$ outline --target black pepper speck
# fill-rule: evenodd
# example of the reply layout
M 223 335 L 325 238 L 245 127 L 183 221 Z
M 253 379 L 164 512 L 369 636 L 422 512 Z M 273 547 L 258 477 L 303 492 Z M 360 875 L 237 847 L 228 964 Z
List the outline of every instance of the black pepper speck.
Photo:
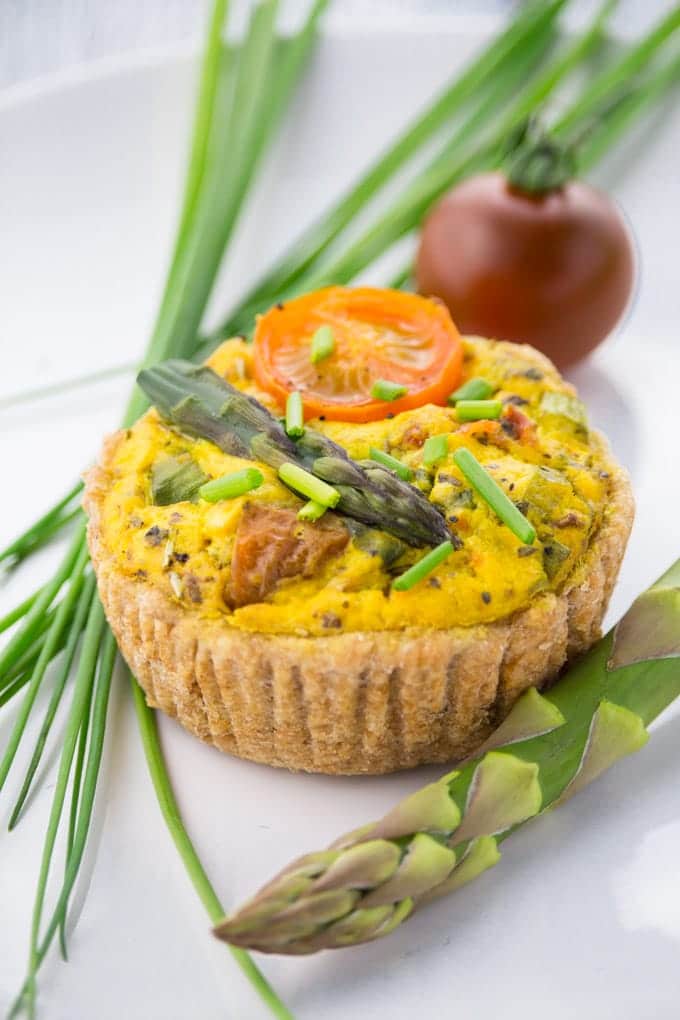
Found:
M 160 545 L 162 541 L 166 540 L 168 537 L 168 531 L 160 528 L 158 526 L 154 525 L 145 533 L 144 538 L 148 545 L 154 547 Z

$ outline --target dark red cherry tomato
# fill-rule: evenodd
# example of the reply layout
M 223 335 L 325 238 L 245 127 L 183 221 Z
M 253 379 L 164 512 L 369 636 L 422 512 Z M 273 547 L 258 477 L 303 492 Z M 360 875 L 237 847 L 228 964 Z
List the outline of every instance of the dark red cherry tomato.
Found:
M 634 276 L 634 257 L 630 235 L 618 210 L 607 196 L 583 182 L 570 181 L 552 190 L 535 193 L 518 189 L 501 172 L 472 176 L 449 192 L 430 212 L 423 227 L 415 272 L 420 293 L 441 298 L 461 332 L 531 344 L 545 353 L 560 367 L 576 362 L 600 343 L 616 327 L 630 299 Z

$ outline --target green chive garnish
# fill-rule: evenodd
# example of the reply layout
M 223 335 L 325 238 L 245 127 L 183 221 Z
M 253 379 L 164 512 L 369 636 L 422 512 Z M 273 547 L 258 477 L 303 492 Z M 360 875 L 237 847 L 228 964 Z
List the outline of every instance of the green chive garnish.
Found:
M 396 458 L 374 447 L 370 447 L 369 454 L 371 459 L 395 472 L 403 481 L 408 481 L 412 480 L 414 473 L 412 469 Z
M 494 419 L 499 419 L 502 409 L 502 405 L 500 401 L 478 399 L 480 400 L 465 399 L 459 400 L 456 404 L 456 410 L 457 416 L 460 421 L 472 421 Z
M 429 574 L 453 552 L 453 544 L 448 539 L 433 549 L 401 575 L 393 582 L 392 587 L 398 591 L 408 591 Z
M 314 522 L 323 516 L 327 509 L 327 506 L 313 500 L 309 500 L 299 511 L 297 515 L 298 519 L 303 521 Z
M 261 486 L 264 480 L 262 473 L 257 468 L 245 468 L 212 480 L 202 485 L 198 491 L 199 496 L 206 501 L 213 502 L 235 498 L 243 495 Z
M 454 454 L 454 460 L 467 480 L 498 516 L 508 527 L 518 539 L 526 545 L 531 545 L 535 539 L 535 529 L 478 461 L 470 451 L 465 448 L 460 448 Z
M 287 434 L 293 438 L 300 438 L 304 433 L 304 416 L 302 399 L 301 395 L 297 390 L 289 394 L 287 399 L 286 406 L 285 429 Z
M 386 401 L 393 401 L 406 395 L 408 391 L 407 387 L 392 381 L 379 379 L 375 381 L 371 389 L 371 395 L 376 399 Z
M 423 463 L 426 465 L 431 465 L 447 457 L 448 453 L 448 435 L 444 434 L 439 434 L 428 438 L 425 443 L 423 449 Z
M 291 463 L 283 463 L 279 469 L 278 474 L 282 481 L 293 490 L 326 507 L 334 507 L 340 499 L 340 493 L 334 488 L 298 466 Z
M 317 329 L 312 338 L 311 345 L 311 360 L 313 364 L 328 358 L 333 353 L 335 346 L 334 334 L 330 326 L 324 325 Z
M 484 400 L 491 396 L 495 390 L 494 386 L 484 378 L 478 377 L 467 381 L 449 396 L 448 401 L 449 404 L 455 404 L 459 401 L 464 400 Z

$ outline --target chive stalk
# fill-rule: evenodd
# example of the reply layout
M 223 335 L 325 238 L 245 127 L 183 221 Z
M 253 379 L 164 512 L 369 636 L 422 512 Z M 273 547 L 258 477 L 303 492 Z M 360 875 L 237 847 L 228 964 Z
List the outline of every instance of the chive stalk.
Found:
M 296 465 L 288 462 L 281 465 L 278 471 L 279 477 L 289 488 L 311 500 L 327 508 L 335 507 L 340 499 L 340 493 L 335 488 Z
M 74 509 L 72 505 L 82 491 L 83 483 L 79 482 L 58 502 L 32 525 L 20 536 L 0 551 L 0 562 L 22 558 L 27 547 L 37 548 L 35 543 L 44 535 L 47 528 L 49 535 L 54 533 L 50 530 L 56 521 L 60 521 L 60 526 L 65 523 L 65 518 L 70 516 Z
M 369 447 L 369 455 L 371 459 L 393 471 L 404 481 L 411 481 L 414 476 L 414 471 L 400 460 L 381 450 L 374 447 Z
M 576 126 L 584 123 L 597 112 L 599 106 L 608 100 L 611 95 L 619 92 L 623 83 L 628 82 L 636 74 L 647 67 L 652 56 L 680 27 L 680 9 L 676 6 L 656 24 L 650 32 L 638 43 L 627 48 L 619 59 L 606 67 L 558 119 L 553 128 L 553 133 L 559 136 L 568 135 Z
M 251 491 L 260 487 L 265 480 L 262 474 L 257 468 L 246 468 L 225 475 L 210 481 L 201 486 L 198 492 L 201 499 L 210 502 L 215 502 L 234 499 L 244 495 Z
M 335 346 L 335 341 L 333 332 L 330 326 L 326 325 L 322 325 L 315 332 L 312 338 L 310 356 L 312 363 L 317 363 L 327 358 L 333 353 Z
M 677 88 L 680 81 L 680 54 L 672 58 L 646 76 L 629 94 L 622 98 L 606 116 L 578 147 L 577 160 L 579 172 L 584 173 L 593 167 L 631 126 L 634 122 L 649 106 L 662 98 L 672 89 Z
M 531 524 L 469 450 L 463 447 L 455 451 L 453 459 L 466 479 L 489 506 L 518 539 L 526 545 L 531 545 L 536 538 L 535 529 Z
M 390 402 L 399 399 L 407 394 L 408 388 L 404 385 L 389 380 L 379 379 L 373 383 L 371 390 L 371 394 L 374 399 Z
M 49 734 L 62 698 L 75 656 L 77 647 L 86 622 L 87 615 L 95 590 L 95 577 L 91 573 L 86 581 L 78 598 L 75 615 L 69 633 L 63 657 L 59 665 L 59 670 L 52 687 L 51 694 L 39 735 L 8 825 L 10 831 L 16 826 L 44 751 Z
M 314 500 L 309 500 L 299 511 L 297 515 L 298 519 L 308 522 L 314 522 L 318 520 L 324 515 L 329 507 Z
M 423 464 L 430 466 L 447 457 L 448 453 L 448 434 L 439 434 L 428 437 L 423 447 Z
M 43 849 L 32 921 L 28 972 L 26 993 L 30 1009 L 35 997 L 35 976 L 38 964 L 38 949 L 42 916 L 49 872 L 65 798 L 74 753 L 82 720 L 82 714 L 88 699 L 94 679 L 100 644 L 104 635 L 105 622 L 103 610 L 98 599 L 94 599 L 90 607 L 82 651 L 75 680 L 73 697 L 66 726 L 56 784 Z
M 459 401 L 464 400 L 485 400 L 494 394 L 495 387 L 487 380 L 481 377 L 476 377 L 468 380 L 452 393 L 448 399 L 448 404 L 455 404 Z
M 25 616 L 32 607 L 37 599 L 42 589 L 40 588 L 24 600 L 12 610 L 0 619 L 0 634 L 8 629 Z
M 480 420 L 497 419 L 501 416 L 502 406 L 501 402 L 496 400 L 474 399 L 459 399 L 456 403 L 456 414 L 459 420 L 467 422 Z
M 211 921 L 215 924 L 224 914 L 224 910 L 195 849 L 181 818 L 181 814 L 164 760 L 159 738 L 155 713 L 146 703 L 143 692 L 130 673 L 134 706 L 138 720 L 143 749 L 160 810 L 172 839 L 182 860 L 187 874 Z M 233 957 L 270 1010 L 280 1020 L 294 1020 L 292 1015 L 278 997 L 263 975 L 244 951 L 231 946 Z
M 452 542 L 447 540 L 443 542 L 428 553 L 401 575 L 393 581 L 392 588 L 397 591 L 408 591 L 427 576 L 450 556 L 454 550 Z
M 304 411 L 302 397 L 299 391 L 294 391 L 288 394 L 286 403 L 285 428 L 287 435 L 293 438 L 300 438 L 304 433 Z

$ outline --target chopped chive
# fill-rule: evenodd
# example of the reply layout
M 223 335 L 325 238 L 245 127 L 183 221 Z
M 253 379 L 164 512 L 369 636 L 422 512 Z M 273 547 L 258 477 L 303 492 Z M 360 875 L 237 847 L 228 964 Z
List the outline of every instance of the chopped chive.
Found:
M 392 587 L 398 591 L 406 591 L 412 588 L 435 569 L 439 565 L 455 550 L 451 541 L 446 540 L 433 549 L 401 575 L 393 582 Z
M 499 419 L 502 409 L 502 405 L 500 401 L 479 399 L 479 400 L 466 399 L 460 400 L 456 403 L 456 410 L 457 416 L 460 421 L 472 421 L 494 419 Z
M 243 495 L 261 486 L 264 480 L 262 473 L 257 468 L 247 468 L 230 473 L 206 483 L 199 488 L 199 496 L 206 501 L 213 502 L 235 498 Z
M 317 329 L 312 338 L 311 345 L 311 360 L 313 364 L 328 358 L 333 353 L 335 346 L 334 334 L 330 326 L 324 325 Z
M 371 396 L 378 400 L 389 401 L 393 401 L 406 395 L 408 391 L 407 387 L 392 381 L 379 379 L 375 381 L 371 389 Z
M 302 399 L 301 395 L 297 390 L 289 394 L 287 399 L 286 406 L 285 429 L 287 434 L 293 438 L 300 438 L 304 433 L 304 415 Z
M 369 454 L 371 459 L 395 472 L 402 480 L 407 481 L 412 480 L 414 474 L 413 470 L 398 459 L 374 447 L 370 447 Z
M 459 401 L 464 400 L 484 400 L 491 396 L 495 391 L 495 387 L 487 380 L 481 377 L 476 377 L 467 381 L 451 394 L 448 399 L 448 404 L 455 404 Z
M 440 434 L 429 437 L 426 441 L 423 448 L 423 463 L 426 465 L 431 465 L 445 458 L 448 454 L 448 435 L 444 434 Z
M 279 476 L 283 482 L 293 490 L 326 507 L 334 507 L 340 499 L 340 493 L 334 488 L 298 466 L 291 463 L 283 463 L 279 469 Z
M 460 448 L 454 454 L 454 460 L 465 477 L 496 514 L 508 527 L 518 539 L 526 545 L 531 545 L 535 539 L 535 530 L 531 524 L 468 449 Z
M 309 500 L 299 511 L 297 515 L 298 519 L 309 522 L 313 522 L 321 518 L 327 510 L 327 506 L 314 500 Z

